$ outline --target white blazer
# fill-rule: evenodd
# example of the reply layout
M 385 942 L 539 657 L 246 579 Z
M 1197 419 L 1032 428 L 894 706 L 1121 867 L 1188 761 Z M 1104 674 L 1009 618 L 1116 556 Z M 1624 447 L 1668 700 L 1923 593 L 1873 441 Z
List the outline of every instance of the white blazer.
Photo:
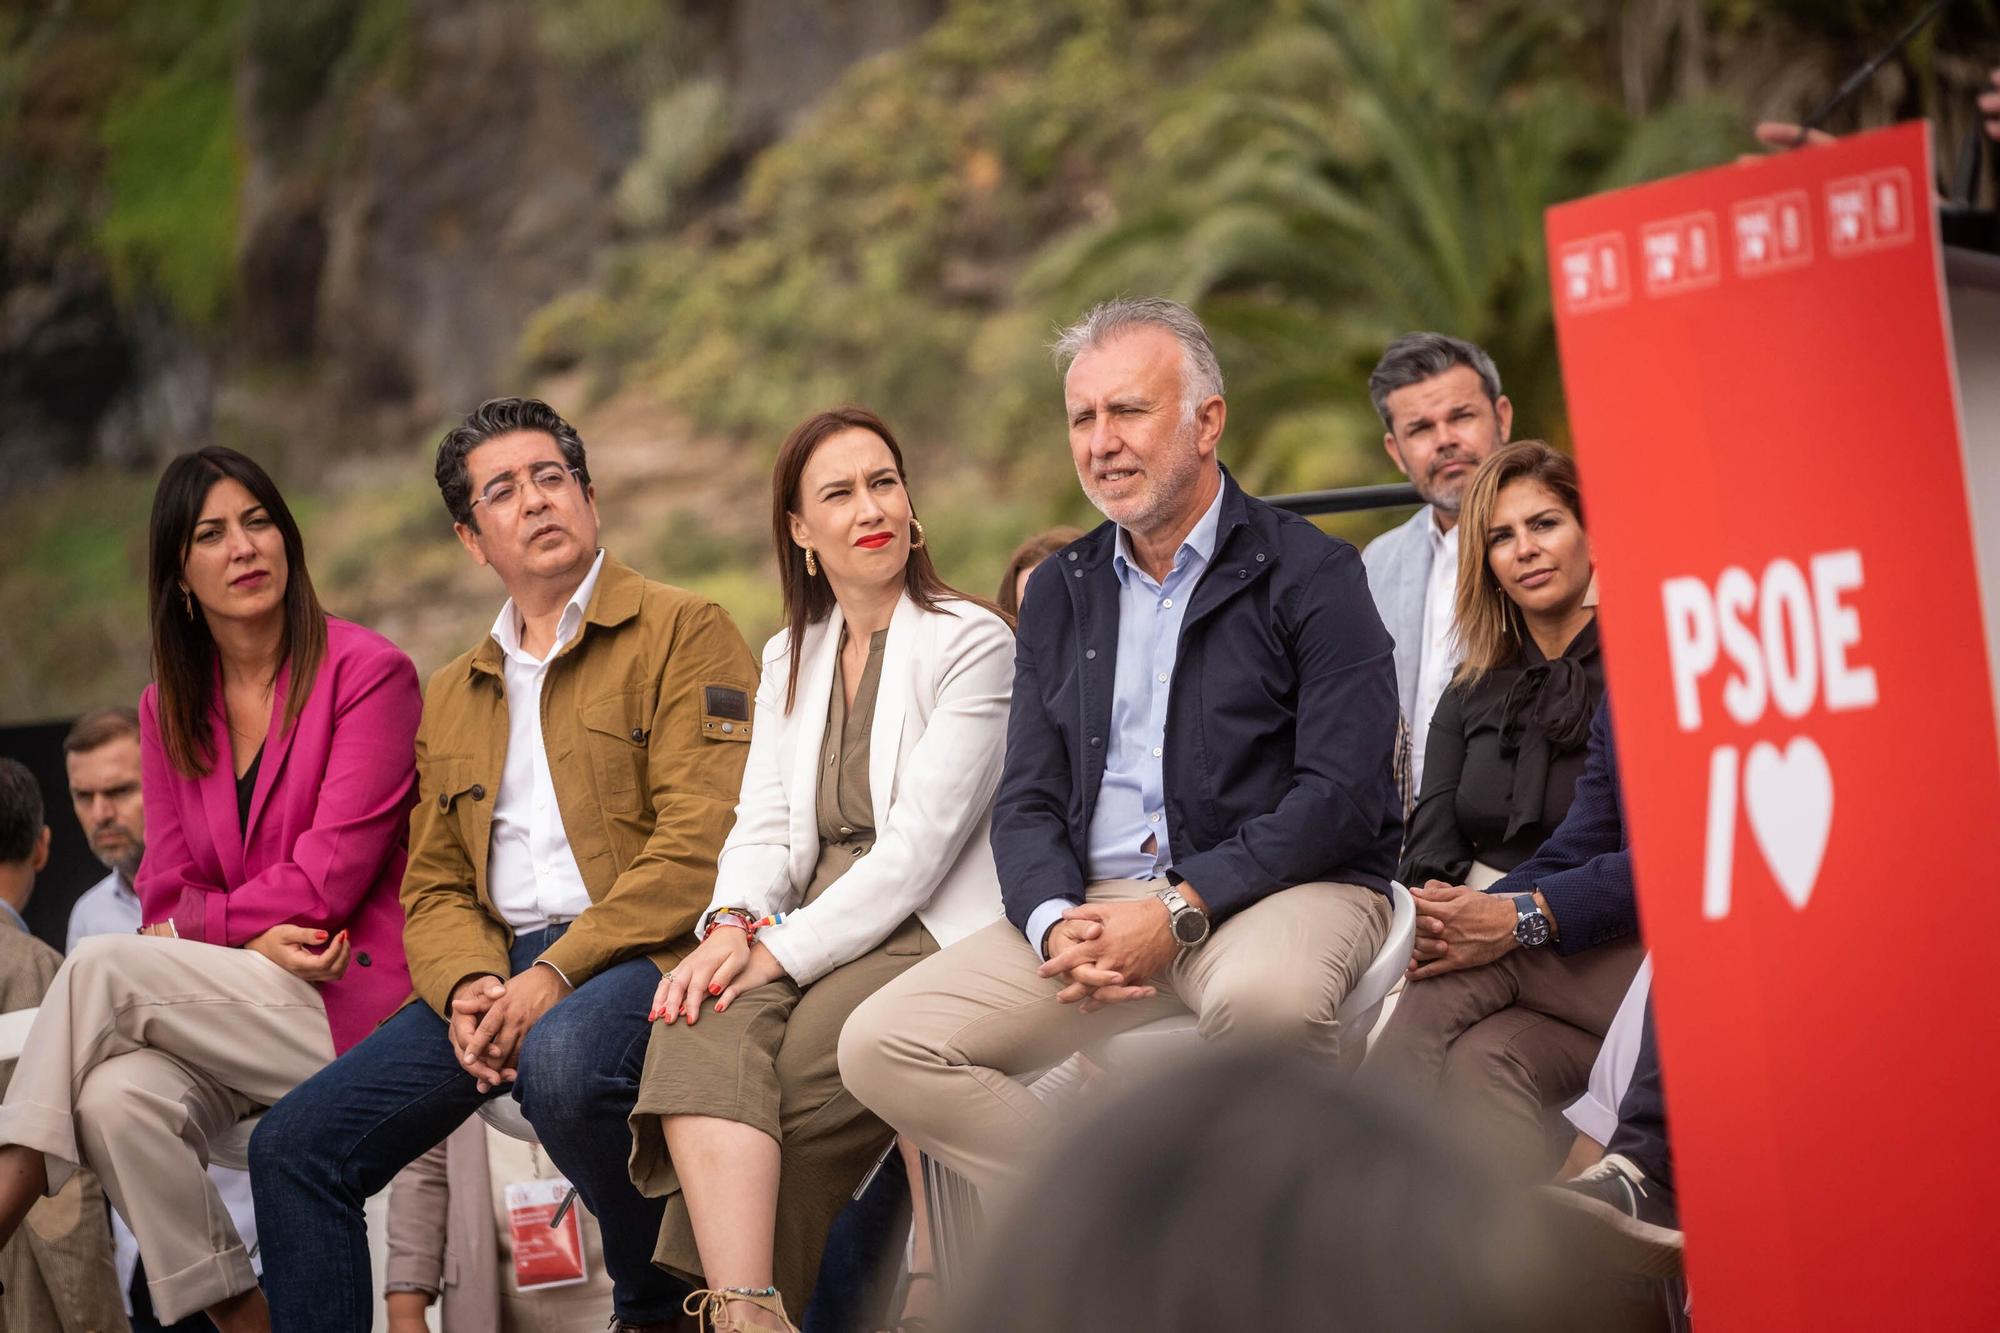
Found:
M 883 653 L 870 740 L 869 780 L 876 838 L 873 849 L 810 905 L 799 907 L 819 860 L 818 765 L 834 685 L 843 615 L 839 609 L 805 631 L 794 708 L 783 710 L 790 667 L 788 630 L 773 637 L 764 647 L 755 725 L 733 827 L 721 850 L 710 912 L 728 905 L 788 916 L 757 935 L 797 983 L 805 985 L 876 947 L 914 911 L 942 947 L 1001 917 L 1001 899 L 989 838 L 990 815 L 1003 761 L 1013 676 L 1014 636 L 1002 619 L 973 603 L 953 600 L 945 611 L 925 611 L 904 595 L 893 613 Z

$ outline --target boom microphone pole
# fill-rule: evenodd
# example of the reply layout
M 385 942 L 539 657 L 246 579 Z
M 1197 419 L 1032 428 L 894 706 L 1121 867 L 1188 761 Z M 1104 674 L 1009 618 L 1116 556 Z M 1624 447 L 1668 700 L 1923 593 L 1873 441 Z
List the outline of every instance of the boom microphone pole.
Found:
M 1815 108 L 1802 124 L 1793 147 L 1806 144 L 1810 131 L 1821 127 L 1827 118 L 1865 85 L 1882 66 L 1897 55 L 1942 12 L 1951 0 L 1934 0 L 1890 45 L 1858 68 Z

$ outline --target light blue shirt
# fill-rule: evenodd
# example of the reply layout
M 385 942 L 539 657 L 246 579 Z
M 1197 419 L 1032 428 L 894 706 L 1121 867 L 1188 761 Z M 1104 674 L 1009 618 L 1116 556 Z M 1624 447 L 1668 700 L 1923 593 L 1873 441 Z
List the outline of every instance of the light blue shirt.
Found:
M 1112 566 L 1120 585 L 1118 630 L 1108 755 L 1088 834 L 1086 880 L 1155 879 L 1172 866 L 1164 787 L 1164 749 L 1168 704 L 1181 626 L 1194 590 L 1211 561 L 1216 543 L 1222 495 L 1221 489 L 1183 541 L 1165 580 L 1157 582 L 1133 559 L 1127 532 L 1117 529 Z M 1029 916 L 1024 932 L 1038 952 L 1048 929 L 1072 903 L 1058 896 L 1041 903 Z M 1143 850 L 1151 838 L 1155 850 Z
M 67 925 L 65 953 L 73 953 L 82 939 L 99 934 L 134 934 L 142 924 L 141 904 L 132 885 L 114 870 L 81 896 L 73 906 Z
M 32 934 L 25 920 L 11 904 L 0 898 L 0 911 L 4 911 L 5 918 L 11 920 L 15 926 L 25 934 Z

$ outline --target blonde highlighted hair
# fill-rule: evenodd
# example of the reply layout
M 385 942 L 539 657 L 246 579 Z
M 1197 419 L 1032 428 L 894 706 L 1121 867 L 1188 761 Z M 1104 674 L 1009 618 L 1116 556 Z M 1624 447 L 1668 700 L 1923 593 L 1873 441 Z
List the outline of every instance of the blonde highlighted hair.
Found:
M 1530 480 L 1547 489 L 1587 531 L 1575 462 L 1541 440 L 1522 440 L 1499 448 L 1482 463 L 1466 488 L 1459 515 L 1459 564 L 1453 629 L 1462 654 L 1453 682 L 1470 686 L 1495 669 L 1513 661 L 1528 633 L 1518 605 L 1508 596 L 1491 569 L 1486 538 L 1502 491 L 1515 481 Z

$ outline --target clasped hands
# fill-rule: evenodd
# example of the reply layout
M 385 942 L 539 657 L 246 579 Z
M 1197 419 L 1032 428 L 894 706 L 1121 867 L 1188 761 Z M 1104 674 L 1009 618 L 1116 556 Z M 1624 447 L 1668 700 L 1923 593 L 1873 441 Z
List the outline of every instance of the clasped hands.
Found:
M 455 986 L 448 1005 L 451 1040 L 463 1068 L 474 1076 L 479 1093 L 516 1080 L 519 1047 L 530 1028 L 552 1007 L 571 992 L 571 986 L 554 967 L 538 963 L 505 981 L 492 974 L 472 976 Z
M 1107 1005 L 1155 996 L 1158 989 L 1149 982 L 1172 962 L 1181 950 L 1173 935 L 1167 905 L 1156 897 L 1089 903 L 1069 908 L 1047 934 L 1047 960 L 1037 971 L 1044 978 L 1062 977 L 1065 984 L 1056 997 L 1065 1004 L 1081 1003 L 1083 1013 L 1093 1012 Z
M 659 983 L 648 1018 L 650 1022 L 666 1018 L 670 1028 L 677 1018 L 692 1026 L 697 1020 L 704 996 L 715 999 L 714 1011 L 721 1014 L 741 993 L 788 976 L 783 966 L 765 945 L 751 940 L 745 931 L 726 925 L 711 930 L 708 936 Z
M 1514 932 L 1519 916 L 1512 899 L 1433 879 L 1411 892 L 1416 912 L 1412 957 L 1405 976 L 1412 981 L 1491 963 L 1518 946 Z

